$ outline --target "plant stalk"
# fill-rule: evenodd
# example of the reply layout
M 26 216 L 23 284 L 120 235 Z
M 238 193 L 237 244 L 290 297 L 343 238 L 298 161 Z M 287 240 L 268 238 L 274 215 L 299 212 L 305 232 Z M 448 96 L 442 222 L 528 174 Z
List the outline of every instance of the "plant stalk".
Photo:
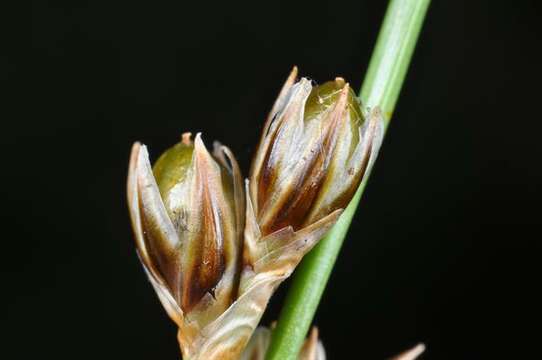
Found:
M 267 354 L 266 360 L 296 360 L 306 336 L 337 257 L 369 177 L 369 173 L 361 184 L 352 200 L 333 228 L 305 258 L 296 271 L 277 324 L 272 336 L 272 341 Z M 383 112 L 386 130 L 396 104 L 429 5 L 431 0 L 391 0 L 389 4 L 363 84 L 360 94 L 363 106 L 371 108 L 379 106 Z

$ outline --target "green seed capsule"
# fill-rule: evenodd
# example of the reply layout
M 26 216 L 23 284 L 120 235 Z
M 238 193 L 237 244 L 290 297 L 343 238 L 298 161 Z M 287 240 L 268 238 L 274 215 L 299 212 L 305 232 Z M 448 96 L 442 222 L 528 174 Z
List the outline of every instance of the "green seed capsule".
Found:
M 156 162 L 153 168 L 153 173 L 162 198 L 171 217 L 173 211 L 180 201 L 178 198 L 181 194 L 175 193 L 173 189 L 177 187 L 181 189 L 191 170 L 194 149 L 194 145 L 189 136 L 189 132 L 184 136 L 182 141 L 165 151 Z

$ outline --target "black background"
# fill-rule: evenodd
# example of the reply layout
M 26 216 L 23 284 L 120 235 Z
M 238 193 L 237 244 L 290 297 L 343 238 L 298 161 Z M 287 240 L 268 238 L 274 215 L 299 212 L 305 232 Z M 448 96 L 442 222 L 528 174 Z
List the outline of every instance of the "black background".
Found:
M 232 147 L 246 173 L 262 122 L 291 66 L 297 63 L 302 73 L 319 83 L 340 75 L 359 89 L 385 9 L 385 1 L 357 1 L 343 2 L 177 2 L 173 4 L 103 2 L 35 2 L 31 9 L 31 41 L 28 47 L 28 13 L 2 12 L 1 80 L 8 95 L 2 97 L 1 134 L 2 301 L 0 358 L 9 359 L 178 359 L 175 329 L 160 305 L 136 258 L 125 201 L 125 181 L 130 143 L 139 139 L 148 145 L 154 159 L 186 131 L 202 131 L 207 144 L 216 138 Z M 540 223 L 541 168 L 540 125 L 540 6 L 534 1 L 434 1 L 379 159 L 315 320 L 331 359 L 383 359 L 422 340 L 428 346 L 425 359 L 452 359 L 537 358 L 540 354 Z M 273 299 L 263 321 L 268 323 L 277 317 L 287 284 Z

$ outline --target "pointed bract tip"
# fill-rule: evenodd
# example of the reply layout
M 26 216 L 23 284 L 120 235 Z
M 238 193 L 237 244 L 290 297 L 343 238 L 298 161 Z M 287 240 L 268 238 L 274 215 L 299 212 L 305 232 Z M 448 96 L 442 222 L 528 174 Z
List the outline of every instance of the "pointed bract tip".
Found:
M 130 172 L 135 168 L 136 162 L 140 149 L 142 145 L 140 142 L 137 141 L 133 143 L 131 150 L 129 164 Z
M 212 162 L 212 157 L 210 153 L 208 151 L 202 139 L 201 138 L 201 132 L 198 132 L 195 137 L 194 142 L 194 153 L 199 161 L 203 161 L 207 164 L 211 164 Z
M 216 141 L 213 141 L 213 148 L 212 153 L 214 157 L 218 159 L 225 160 L 224 155 L 224 153 L 226 150 L 228 148 L 218 141 L 214 140 Z
M 288 80 L 292 79 L 295 83 L 295 81 L 298 75 L 298 67 L 295 65 L 294 65 L 289 75 Z
M 142 144 L 138 141 L 137 141 L 133 143 L 132 147 L 132 151 L 133 153 L 136 149 L 139 150 L 139 148 Z
M 426 348 L 424 344 L 420 343 L 408 350 L 390 359 L 393 360 L 413 360 L 417 358 L 424 352 Z
M 317 342 L 318 340 L 319 335 L 319 331 L 318 327 L 314 326 L 313 327 L 310 333 L 309 337 L 311 341 Z
M 139 166 L 145 166 L 145 161 L 148 161 L 149 157 L 149 154 L 146 145 L 140 143 L 137 149 L 138 159 Z
M 198 147 L 202 148 L 201 147 L 205 148 L 205 146 L 202 139 L 201 138 L 201 132 L 198 132 L 195 137 L 194 140 L 194 145 L 197 151 Z
M 224 147 L 224 145 L 221 145 L 223 144 L 216 140 L 214 141 L 213 142 L 213 147 L 214 151 L 216 151 Z
M 336 110 L 342 112 L 347 107 L 348 103 L 348 97 L 350 89 L 349 84 L 350 83 L 345 83 L 343 87 L 339 96 L 339 98 L 336 105 Z

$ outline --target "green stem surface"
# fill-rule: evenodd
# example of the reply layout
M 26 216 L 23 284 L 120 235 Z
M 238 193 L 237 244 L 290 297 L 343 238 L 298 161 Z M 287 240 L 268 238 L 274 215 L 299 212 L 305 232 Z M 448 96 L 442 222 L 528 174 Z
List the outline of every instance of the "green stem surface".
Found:
M 273 332 L 272 340 L 267 356 L 267 360 L 297 360 L 300 349 L 304 341 L 347 232 L 360 200 L 370 174 L 367 174 L 349 205 L 333 228 L 304 259 L 296 271 L 278 321 L 277 326 Z M 363 106 L 372 108 L 378 105 L 383 111 L 386 129 L 396 104 L 422 25 L 430 0 L 391 0 L 386 13 L 360 94 Z

